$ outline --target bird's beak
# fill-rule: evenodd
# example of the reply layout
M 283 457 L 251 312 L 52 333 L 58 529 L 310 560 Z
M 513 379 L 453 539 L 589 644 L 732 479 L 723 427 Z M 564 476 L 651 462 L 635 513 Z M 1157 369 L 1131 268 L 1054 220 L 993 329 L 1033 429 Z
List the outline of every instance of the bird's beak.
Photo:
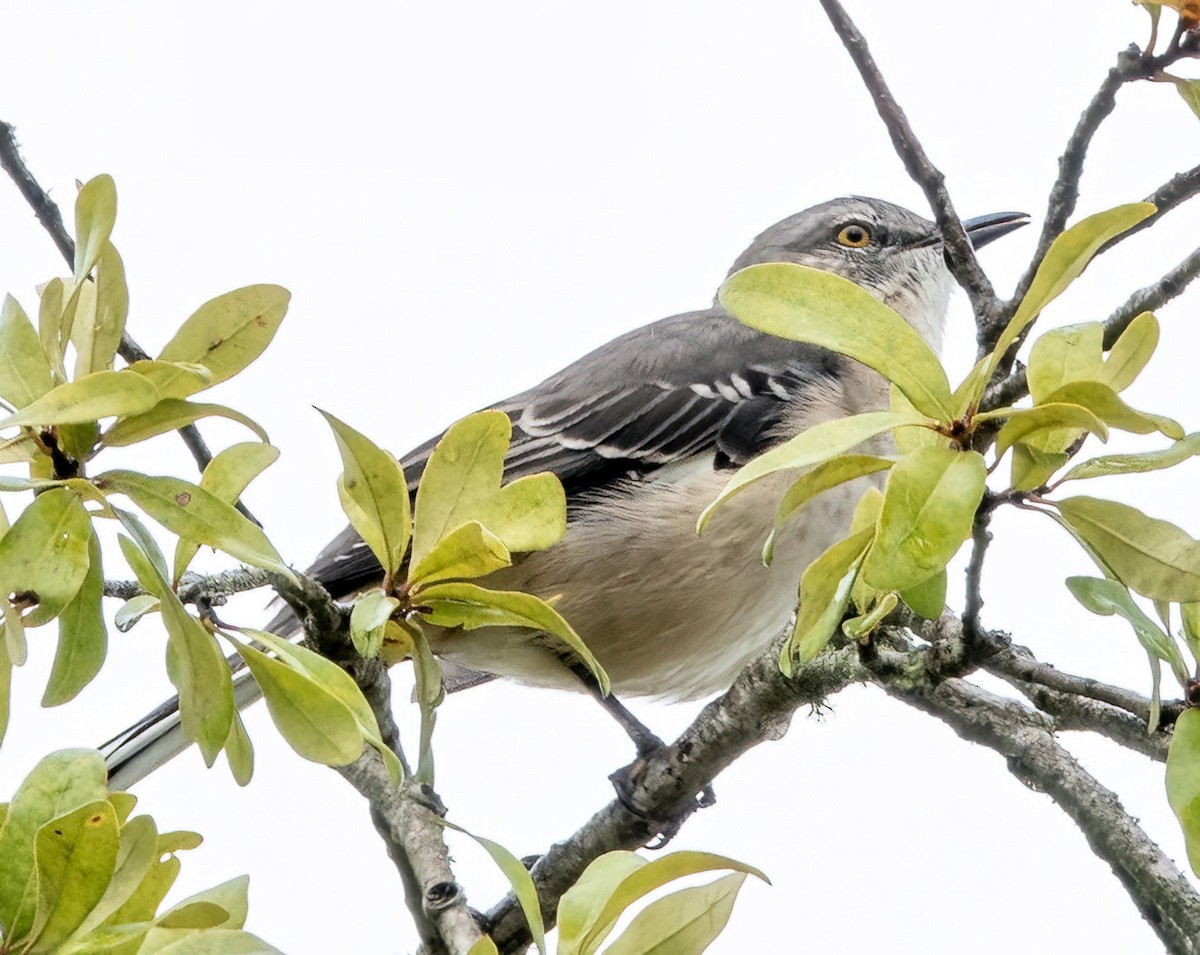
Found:
M 973 246 L 977 250 L 996 239 L 1029 223 L 1030 219 L 1028 214 L 1017 212 L 1000 212 L 981 216 L 962 221 L 962 225 Z

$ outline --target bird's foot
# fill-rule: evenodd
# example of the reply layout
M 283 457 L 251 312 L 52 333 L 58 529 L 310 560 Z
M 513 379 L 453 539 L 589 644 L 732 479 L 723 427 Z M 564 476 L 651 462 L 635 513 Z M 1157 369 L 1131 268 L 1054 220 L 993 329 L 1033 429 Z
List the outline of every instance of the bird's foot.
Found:
M 697 810 L 711 806 L 717 801 L 711 784 L 706 784 L 700 792 L 686 796 L 664 810 L 646 805 L 639 791 L 640 781 L 646 767 L 646 758 L 658 750 L 654 749 L 643 752 L 639 745 L 639 759 L 609 775 L 618 800 L 624 808 L 644 822 L 653 838 L 645 847 L 651 850 L 661 850 L 672 840 L 688 817 Z

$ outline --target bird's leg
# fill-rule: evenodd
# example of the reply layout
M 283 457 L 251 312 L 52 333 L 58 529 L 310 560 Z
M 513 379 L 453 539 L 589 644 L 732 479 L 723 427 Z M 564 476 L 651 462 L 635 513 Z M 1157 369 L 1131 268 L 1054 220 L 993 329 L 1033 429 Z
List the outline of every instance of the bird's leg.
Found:
M 582 682 L 591 696 L 619 723 L 634 744 L 638 757 L 644 757 L 664 747 L 664 742 L 647 727 L 612 694 L 605 695 L 597 679 L 590 669 L 581 663 L 569 662 L 568 666 Z
M 664 742 L 638 719 L 612 694 L 605 695 L 596 677 L 586 666 L 573 661 L 566 664 L 577 675 L 588 691 L 621 726 L 635 745 L 638 758 L 633 763 L 614 772 L 609 776 L 619 801 L 625 808 L 653 825 L 657 839 L 645 848 L 656 850 L 663 848 L 670 842 L 688 815 L 696 809 L 714 805 L 716 798 L 712 786 L 708 785 L 693 799 L 689 797 L 687 806 L 671 814 L 674 818 L 665 822 L 653 819 L 647 812 L 639 807 L 634 800 L 635 778 L 640 762 L 646 757 L 664 748 Z

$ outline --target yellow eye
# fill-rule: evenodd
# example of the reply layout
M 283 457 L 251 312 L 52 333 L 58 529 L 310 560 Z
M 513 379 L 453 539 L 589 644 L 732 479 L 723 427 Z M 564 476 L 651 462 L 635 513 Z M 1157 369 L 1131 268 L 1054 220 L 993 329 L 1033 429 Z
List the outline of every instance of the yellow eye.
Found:
M 852 248 L 864 248 L 871 242 L 872 236 L 869 226 L 859 223 L 852 223 L 842 227 L 836 237 L 836 241 L 841 245 Z

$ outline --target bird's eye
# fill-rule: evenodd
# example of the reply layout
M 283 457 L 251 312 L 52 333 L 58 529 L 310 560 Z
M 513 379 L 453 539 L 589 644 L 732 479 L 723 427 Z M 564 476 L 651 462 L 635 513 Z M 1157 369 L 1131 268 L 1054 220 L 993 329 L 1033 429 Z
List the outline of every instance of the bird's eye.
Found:
M 871 242 L 872 234 L 868 226 L 860 223 L 851 223 L 842 227 L 836 236 L 836 241 L 843 246 L 851 248 L 864 248 Z

